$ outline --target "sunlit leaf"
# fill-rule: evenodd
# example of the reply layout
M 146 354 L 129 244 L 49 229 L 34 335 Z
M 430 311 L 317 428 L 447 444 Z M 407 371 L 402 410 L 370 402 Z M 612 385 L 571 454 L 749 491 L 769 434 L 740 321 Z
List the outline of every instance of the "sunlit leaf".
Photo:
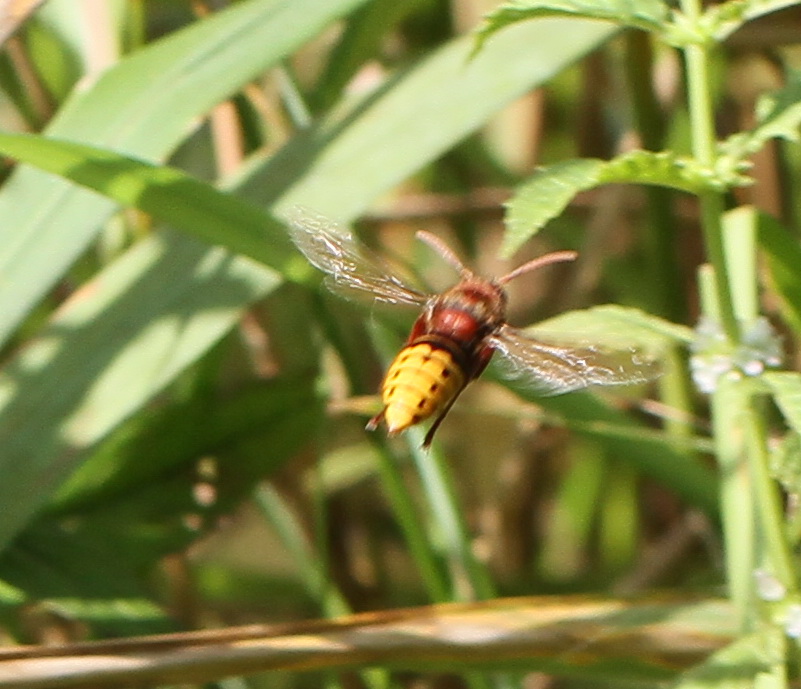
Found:
M 566 337 L 579 335 L 589 341 L 604 343 L 611 346 L 641 345 L 658 350 L 670 343 L 689 343 L 693 338 L 693 331 L 688 327 L 676 324 L 634 308 L 628 308 L 615 305 L 606 305 L 588 309 L 567 312 L 537 324 L 537 331 Z
M 222 463 L 215 472 L 217 488 L 214 511 L 227 509 L 246 492 L 242 486 L 266 476 L 296 451 L 321 418 L 320 400 L 314 389 L 314 378 L 293 376 L 276 378 L 217 399 L 219 393 L 196 394 L 184 401 L 144 411 L 110 435 L 60 489 L 49 506 L 48 513 L 71 514 L 98 504 L 125 501 L 149 484 L 162 484 L 172 476 L 194 467 L 201 458 L 231 454 L 237 446 L 257 439 L 264 449 L 248 463 L 243 461 L 234 466 Z M 185 493 L 195 480 L 191 475 L 182 477 Z
M 733 184 L 741 182 L 741 178 L 704 168 L 691 158 L 668 152 L 655 152 L 637 150 L 621 155 L 609 161 L 590 159 L 569 160 L 539 169 L 530 179 L 516 190 L 511 200 L 507 202 L 507 232 L 501 253 L 507 258 L 549 221 L 560 214 L 578 192 L 603 184 L 623 183 L 656 185 L 693 193 L 709 190 L 723 191 Z
M 550 220 L 561 213 L 578 192 L 596 186 L 606 163 L 595 159 L 577 159 L 566 161 L 542 168 L 535 173 L 531 179 L 516 189 L 512 198 L 506 203 L 507 213 L 506 220 L 507 230 L 501 252 L 503 256 L 508 258 Z
M 609 161 L 599 175 L 601 183 L 637 183 L 661 186 L 692 193 L 696 193 L 708 190 L 722 191 L 735 181 L 725 178 L 716 171 L 712 171 L 704 168 L 692 158 L 669 152 L 655 152 L 636 150 L 621 155 Z
M 333 0 L 323 3 L 312 0 L 246 0 L 138 50 L 104 72 L 95 83 L 74 93 L 47 126 L 47 136 L 106 147 L 150 160 L 164 160 L 191 131 L 198 118 L 307 41 L 326 26 L 360 4 L 364 0 Z M 73 187 L 69 183 L 34 169 L 19 169 L 7 180 L 0 191 L 0 215 L 3 219 L 4 250 L 0 256 L 0 272 L 5 277 L 0 286 L 0 342 L 5 342 L 22 320 L 97 235 L 103 221 L 117 208 L 113 201 Z
M 310 269 L 302 270 L 306 264 L 293 254 L 290 243 L 286 240 L 282 225 L 254 203 L 221 191 L 175 168 L 160 166 L 96 147 L 32 135 L 0 133 L 0 153 L 57 175 L 98 192 L 122 205 L 140 209 L 171 225 L 210 243 L 224 246 L 232 252 L 243 254 L 277 269 L 286 274 L 310 274 Z
M 493 34 L 504 27 L 517 22 L 550 17 L 571 17 L 577 19 L 590 19 L 607 21 L 622 27 L 630 27 L 653 31 L 659 30 L 667 15 L 667 5 L 661 0 L 513 0 L 500 6 L 485 16 L 484 22 L 477 35 L 478 48 Z
M 78 464 L 91 447 L 142 406 L 233 327 L 240 317 L 242 306 L 269 292 L 282 282 L 277 274 L 247 259 L 233 257 L 225 251 L 166 232 L 139 243 L 67 301 L 50 325 L 0 372 L 0 437 L 4 449 L 0 456 L 0 500 L 6 507 L 0 527 L 0 542 L 6 542 Z

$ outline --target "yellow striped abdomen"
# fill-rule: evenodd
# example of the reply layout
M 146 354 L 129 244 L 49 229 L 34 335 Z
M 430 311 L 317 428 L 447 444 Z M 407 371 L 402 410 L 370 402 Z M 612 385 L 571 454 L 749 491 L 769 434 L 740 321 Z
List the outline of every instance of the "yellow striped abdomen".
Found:
M 384 406 L 384 419 L 390 434 L 397 433 L 424 420 L 445 407 L 459 393 L 464 383 L 464 374 L 448 351 L 424 342 L 405 347 L 397 356 L 388 370 L 382 386 L 382 398 Z

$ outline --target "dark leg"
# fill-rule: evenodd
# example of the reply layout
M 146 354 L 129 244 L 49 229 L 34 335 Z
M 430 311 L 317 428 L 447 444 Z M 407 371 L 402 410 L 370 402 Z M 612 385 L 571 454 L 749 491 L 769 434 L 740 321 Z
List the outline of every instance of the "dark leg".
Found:
M 426 434 L 422 447 L 425 449 L 429 448 L 435 433 L 441 423 L 465 387 L 464 385 L 453 397 L 438 416 Z
M 370 419 L 366 425 L 366 430 L 375 431 L 383 419 L 384 417 L 384 408 L 379 413 Z

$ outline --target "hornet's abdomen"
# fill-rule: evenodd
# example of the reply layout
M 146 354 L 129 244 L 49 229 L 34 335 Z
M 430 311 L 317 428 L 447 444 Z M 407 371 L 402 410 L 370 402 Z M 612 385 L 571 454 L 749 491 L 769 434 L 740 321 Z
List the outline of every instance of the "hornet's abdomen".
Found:
M 448 350 L 429 343 L 417 343 L 405 347 L 398 355 L 388 370 L 382 386 L 383 416 L 390 434 L 395 434 L 428 418 L 448 405 L 461 390 L 465 383 L 465 375 Z

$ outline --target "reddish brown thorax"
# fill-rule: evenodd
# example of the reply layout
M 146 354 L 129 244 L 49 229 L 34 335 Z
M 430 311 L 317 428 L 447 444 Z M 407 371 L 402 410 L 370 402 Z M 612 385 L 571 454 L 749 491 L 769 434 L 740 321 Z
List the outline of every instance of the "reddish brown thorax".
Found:
M 448 349 L 465 369 L 465 373 L 471 378 L 478 374 L 487 364 L 491 355 L 485 344 L 485 338 L 496 331 L 504 323 L 507 298 L 501 286 L 491 281 L 471 275 L 447 291 L 432 299 L 416 322 L 406 345 L 427 342 Z

